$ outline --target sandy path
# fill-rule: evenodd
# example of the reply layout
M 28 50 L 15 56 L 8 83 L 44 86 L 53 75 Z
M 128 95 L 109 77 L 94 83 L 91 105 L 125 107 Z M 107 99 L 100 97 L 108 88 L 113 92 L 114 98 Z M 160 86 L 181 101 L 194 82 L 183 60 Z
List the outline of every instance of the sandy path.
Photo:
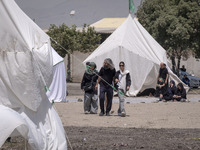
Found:
M 127 114 L 127 117 L 121 117 L 117 116 L 118 103 L 113 103 L 113 110 L 116 110 L 112 116 L 105 116 L 101 117 L 97 114 L 93 115 L 90 114 L 86 116 L 83 112 L 83 102 L 68 102 L 66 103 L 57 103 L 54 105 L 62 121 L 64 126 L 83 126 L 106 127 L 121 127 L 128 128 L 132 127 L 141 128 L 200 128 L 200 102 L 181 103 L 177 102 L 159 103 L 146 103 L 126 104 L 125 106 Z

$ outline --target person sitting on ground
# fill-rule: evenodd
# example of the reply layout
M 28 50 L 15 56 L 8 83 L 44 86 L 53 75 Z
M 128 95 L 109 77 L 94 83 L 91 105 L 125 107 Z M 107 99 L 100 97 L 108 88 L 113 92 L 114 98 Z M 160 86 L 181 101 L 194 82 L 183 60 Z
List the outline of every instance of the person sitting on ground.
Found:
M 183 76 L 182 80 L 186 85 L 190 86 L 190 81 L 188 77 L 186 76 L 188 75 L 184 75 L 184 78 Z
M 176 101 L 178 101 L 185 102 L 187 98 L 186 97 L 186 90 L 184 88 L 182 83 L 179 83 L 177 86 L 176 92 L 174 96 L 173 95 L 173 100 Z
M 181 71 L 186 72 L 186 69 L 184 65 L 183 64 L 181 69 L 180 67 Z
M 164 82 L 163 78 L 160 77 L 157 82 L 156 89 L 156 91 L 159 95 L 159 101 L 162 101 L 164 93 L 163 95 L 164 92 L 165 94 Z
M 89 62 L 91 63 L 86 63 L 86 70 L 83 76 L 81 84 L 81 89 L 83 89 L 85 93 L 84 94 L 84 113 L 87 114 L 91 113 L 92 114 L 97 114 L 98 106 L 98 102 L 97 89 L 96 91 L 95 87 L 98 77 L 98 73 L 96 69 L 96 64 L 93 62 Z
M 124 109 L 125 96 L 126 92 L 130 89 L 131 81 L 130 74 L 128 70 L 125 70 L 125 64 L 122 60 L 119 64 L 120 70 L 117 71 L 114 78 L 115 83 L 115 87 L 117 90 L 118 95 L 119 99 L 119 104 L 118 115 L 122 117 L 125 117 L 126 116 L 125 107 Z
M 163 97 L 165 101 L 168 101 L 173 100 L 173 96 L 175 95 L 176 91 L 176 86 L 174 81 L 172 80 L 171 80 L 168 88 L 168 92 L 163 96 L 165 97 Z
M 159 97 L 159 101 L 162 101 L 164 93 L 165 94 L 166 94 L 168 86 L 168 80 L 169 76 L 168 71 L 166 67 L 166 64 L 162 62 L 160 64 L 160 68 L 159 73 L 157 77 L 157 82 L 156 91 L 156 95 L 154 96 Z

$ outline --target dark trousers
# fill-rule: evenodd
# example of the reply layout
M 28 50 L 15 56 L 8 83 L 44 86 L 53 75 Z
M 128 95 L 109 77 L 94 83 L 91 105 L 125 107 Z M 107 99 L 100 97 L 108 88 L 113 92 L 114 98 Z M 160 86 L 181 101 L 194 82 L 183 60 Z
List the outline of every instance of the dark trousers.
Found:
M 110 112 L 112 105 L 113 94 L 113 90 L 112 87 L 108 87 L 100 86 L 100 97 L 99 95 L 100 102 L 100 106 L 101 112 L 105 113 L 104 107 L 105 97 L 105 93 L 107 97 L 107 100 L 106 113 Z

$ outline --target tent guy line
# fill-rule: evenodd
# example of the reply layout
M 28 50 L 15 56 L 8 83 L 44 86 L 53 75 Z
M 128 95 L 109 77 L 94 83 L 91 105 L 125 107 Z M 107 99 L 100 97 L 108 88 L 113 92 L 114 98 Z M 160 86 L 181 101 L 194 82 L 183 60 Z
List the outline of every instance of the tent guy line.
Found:
M 114 86 L 110 84 L 100 76 L 99 77 L 99 73 L 98 75 L 95 71 L 91 71 L 96 75 L 103 81 L 108 85 L 115 91 L 119 93 L 120 95 L 124 96 L 124 93 L 120 90 L 117 91 L 117 90 Z M 68 54 L 70 54 L 68 50 L 64 48 L 64 47 L 51 37 L 49 38 L 59 46 L 65 50 Z M 81 60 L 76 57 L 75 55 L 71 54 L 74 58 L 80 62 L 80 64 L 83 64 Z M 90 66 L 88 65 L 86 65 L 85 70 L 89 69 Z

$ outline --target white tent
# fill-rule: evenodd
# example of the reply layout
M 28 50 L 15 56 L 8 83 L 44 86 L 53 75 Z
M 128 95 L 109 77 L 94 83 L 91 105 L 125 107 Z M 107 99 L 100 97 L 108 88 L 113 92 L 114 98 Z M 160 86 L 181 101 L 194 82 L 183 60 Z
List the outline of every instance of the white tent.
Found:
M 25 138 L 27 138 L 28 134 L 28 130 L 26 121 L 23 118 L 20 114 L 13 110 L 9 108 L 2 105 L 0 105 L 0 114 L 4 114 L 5 115 L 0 115 L 0 121 L 1 119 L 0 128 L 1 129 L 0 131 L 1 135 L 5 135 L 6 136 L 1 136 L 0 141 L 0 148 L 3 145 L 7 138 L 7 137 L 12 136 L 19 135 L 19 134 L 23 136 Z
M 61 121 L 48 99 L 46 92 L 47 87 L 49 87 L 53 76 L 53 62 L 49 36 L 42 31 L 17 5 L 14 0 L 0 0 L 0 55 L 0 105 L 3 105 L 17 112 L 25 120 L 28 131 L 27 141 L 31 149 L 43 150 L 56 149 L 62 150 L 67 149 L 65 134 Z M 9 133 L 5 131 L 5 133 L 0 135 L 0 139 L 6 139 Z M 19 124 L 13 120 L 12 123 L 13 128 L 17 128 Z M 6 114 L 0 114 L 2 118 Z M 22 133 L 18 132 L 19 136 Z M 2 122 L 7 120 L 1 120 Z M 5 129 L 0 129 L 1 131 Z
M 46 93 L 51 103 L 52 102 L 66 102 L 66 80 L 65 67 L 64 60 L 52 47 L 53 64 L 53 79 L 48 91 Z
M 120 61 L 125 61 L 126 67 L 130 72 L 132 83 L 130 90 L 127 94 L 131 96 L 135 96 L 141 91 L 148 88 L 155 88 L 156 84 L 156 79 L 158 74 L 159 68 L 159 64 L 162 62 L 167 63 L 166 51 L 163 49 L 143 27 L 136 18 L 133 19 L 130 14 L 122 25 L 115 30 L 89 57 L 84 60 L 84 63 L 94 61 L 97 65 L 97 69 L 101 68 L 103 64 L 103 60 L 106 58 L 111 58 L 113 61 L 117 70 L 119 70 L 118 65 Z M 176 75 L 173 74 L 173 73 L 168 66 L 169 75 L 171 79 L 173 79 L 177 82 L 181 82 Z

